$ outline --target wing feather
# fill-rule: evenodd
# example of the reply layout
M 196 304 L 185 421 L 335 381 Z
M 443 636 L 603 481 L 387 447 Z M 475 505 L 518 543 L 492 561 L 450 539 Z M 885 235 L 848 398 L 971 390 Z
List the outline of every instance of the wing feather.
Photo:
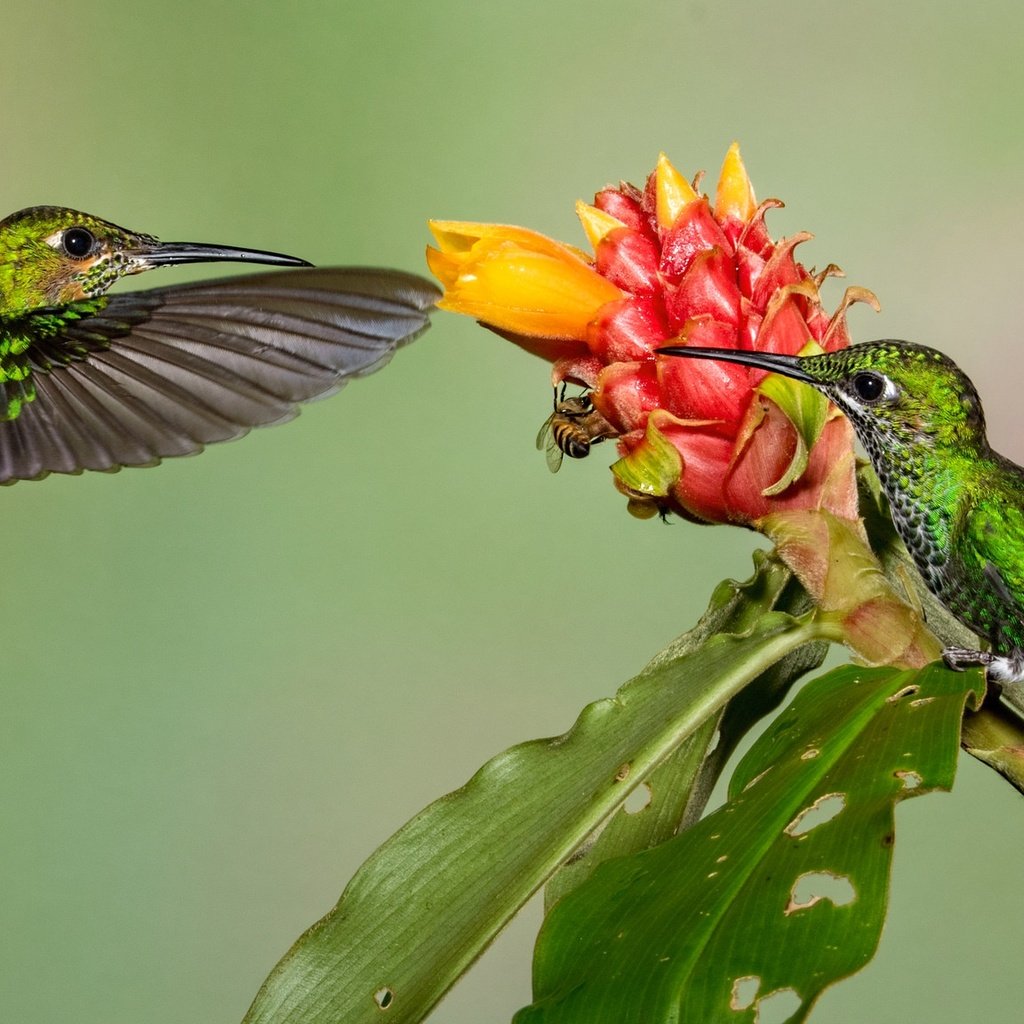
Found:
M 280 422 L 296 416 L 299 404 L 335 392 L 350 379 L 372 373 L 426 328 L 438 291 L 428 281 L 397 271 L 353 268 L 313 268 L 251 275 L 114 296 L 99 313 L 67 324 L 58 335 L 37 341 L 28 352 L 36 394 L 15 419 L 0 422 L 0 484 L 64 473 L 154 465 L 163 458 L 198 453 L 206 444 L 241 436 L 253 427 Z M 0 398 L 16 396 L 11 381 Z

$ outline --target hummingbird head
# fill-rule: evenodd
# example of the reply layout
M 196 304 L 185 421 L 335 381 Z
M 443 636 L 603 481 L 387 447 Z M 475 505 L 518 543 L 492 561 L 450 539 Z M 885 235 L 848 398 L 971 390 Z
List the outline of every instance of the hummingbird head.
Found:
M 152 236 L 133 232 L 88 214 L 62 207 L 40 206 L 20 211 L 0 220 L 0 317 L 18 317 L 39 309 L 56 307 L 102 295 L 121 277 L 164 265 L 195 262 L 233 261 L 290 266 L 309 266 L 305 261 L 281 254 L 198 243 L 162 243 Z
M 900 458 L 900 454 L 963 447 L 968 449 L 987 448 L 983 410 L 974 385 L 948 357 L 936 350 L 909 342 L 885 340 L 851 346 L 835 352 L 802 357 L 752 351 L 682 347 L 660 348 L 658 353 L 699 358 L 715 358 L 775 372 L 812 385 L 829 398 L 847 415 L 871 458 Z

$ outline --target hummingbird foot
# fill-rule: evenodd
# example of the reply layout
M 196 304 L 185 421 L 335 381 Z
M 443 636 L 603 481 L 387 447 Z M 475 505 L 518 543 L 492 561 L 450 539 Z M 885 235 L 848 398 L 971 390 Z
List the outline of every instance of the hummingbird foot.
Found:
M 1015 683 L 1024 682 L 1024 651 L 1015 651 L 1008 655 L 997 655 L 989 652 L 959 647 L 946 647 L 943 652 L 943 659 L 948 667 L 956 671 L 964 671 L 971 668 L 981 667 L 985 669 L 986 680 L 991 683 Z
M 969 648 L 951 646 L 943 650 L 943 659 L 947 667 L 955 671 L 964 671 L 971 668 L 984 667 L 987 671 L 995 659 L 991 653 Z

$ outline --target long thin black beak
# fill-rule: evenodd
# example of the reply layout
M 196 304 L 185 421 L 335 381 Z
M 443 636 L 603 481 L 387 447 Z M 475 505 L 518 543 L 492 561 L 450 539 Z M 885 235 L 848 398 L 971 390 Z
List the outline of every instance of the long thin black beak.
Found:
M 781 374 L 796 380 L 813 384 L 814 380 L 802 366 L 800 357 L 773 353 L 717 348 L 705 348 L 693 346 L 669 346 L 656 349 L 657 354 L 705 359 L 715 359 L 754 367 Z
M 160 266 L 193 263 L 218 262 L 236 262 L 297 267 L 309 267 L 313 264 L 296 257 L 278 253 L 201 243 L 179 242 L 161 242 L 154 239 L 145 241 L 126 250 L 124 254 L 131 260 L 139 265 L 140 270 Z

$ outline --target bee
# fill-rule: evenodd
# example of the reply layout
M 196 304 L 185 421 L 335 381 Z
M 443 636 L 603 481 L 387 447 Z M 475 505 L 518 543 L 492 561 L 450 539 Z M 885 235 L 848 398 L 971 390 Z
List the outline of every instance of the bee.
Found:
M 536 448 L 545 451 L 548 467 L 553 473 L 558 471 L 565 455 L 575 459 L 585 458 L 589 453 L 592 445 L 617 434 L 614 429 L 595 407 L 587 393 L 566 399 L 564 383 L 560 392 L 555 388 L 552 413 L 545 421 L 537 435 Z

